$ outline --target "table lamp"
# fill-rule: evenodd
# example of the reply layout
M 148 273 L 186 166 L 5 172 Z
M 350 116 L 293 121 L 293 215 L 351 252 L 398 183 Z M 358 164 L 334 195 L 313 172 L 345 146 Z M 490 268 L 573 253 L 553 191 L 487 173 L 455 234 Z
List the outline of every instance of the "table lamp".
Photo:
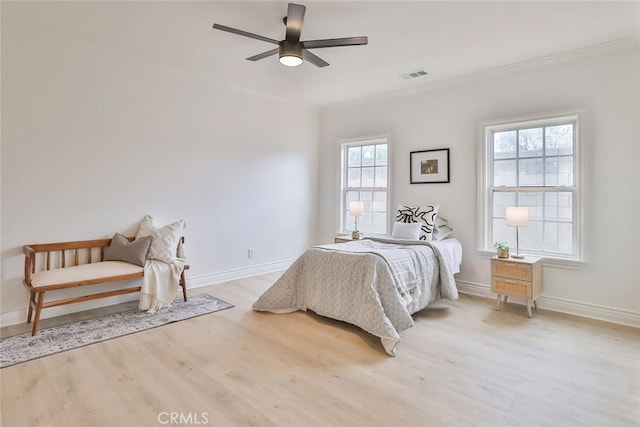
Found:
M 522 259 L 525 257 L 519 254 L 519 233 L 518 231 L 519 227 L 524 227 L 528 226 L 529 220 L 529 209 L 526 207 L 506 207 L 506 225 L 516 227 L 516 255 L 511 255 L 512 258 L 518 259 Z
M 355 219 L 354 225 L 354 229 L 352 233 L 352 239 L 360 239 L 361 236 L 358 230 L 358 217 L 363 215 L 364 205 L 362 201 L 349 201 L 349 216 L 353 216 Z

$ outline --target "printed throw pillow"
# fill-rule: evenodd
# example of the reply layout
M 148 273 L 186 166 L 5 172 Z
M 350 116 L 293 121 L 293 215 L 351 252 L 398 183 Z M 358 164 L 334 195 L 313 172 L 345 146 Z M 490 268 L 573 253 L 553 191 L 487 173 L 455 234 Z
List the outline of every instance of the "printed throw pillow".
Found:
M 109 246 L 105 248 L 104 252 L 103 261 L 123 261 L 143 267 L 148 252 L 151 244 L 152 238 L 151 236 L 137 238 L 133 241 L 129 242 L 128 238 L 122 234 L 116 233 L 113 237 Z
M 146 236 L 151 236 L 152 240 L 151 245 L 147 254 L 147 259 L 153 259 L 162 261 L 167 263 L 171 263 L 175 262 L 179 242 L 182 236 L 185 225 L 185 220 L 180 220 L 162 227 L 157 227 L 152 217 L 147 214 L 143 219 L 136 235 L 136 239 Z
M 432 236 L 435 225 L 437 213 L 440 205 L 417 207 L 412 207 L 401 205 L 398 209 L 395 220 L 398 222 L 413 223 L 421 223 L 421 232 L 419 240 L 432 240 Z

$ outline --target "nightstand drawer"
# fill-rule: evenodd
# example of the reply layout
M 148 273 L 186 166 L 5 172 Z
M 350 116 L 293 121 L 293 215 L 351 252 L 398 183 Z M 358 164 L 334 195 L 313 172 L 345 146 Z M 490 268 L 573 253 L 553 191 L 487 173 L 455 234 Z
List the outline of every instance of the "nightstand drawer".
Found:
M 524 281 L 532 281 L 532 270 L 531 265 L 521 263 L 497 260 L 492 260 L 492 275 L 516 279 Z
M 532 298 L 532 283 L 527 281 L 516 280 L 499 277 L 493 277 L 491 283 L 491 291 L 498 294 L 507 295 L 525 298 Z

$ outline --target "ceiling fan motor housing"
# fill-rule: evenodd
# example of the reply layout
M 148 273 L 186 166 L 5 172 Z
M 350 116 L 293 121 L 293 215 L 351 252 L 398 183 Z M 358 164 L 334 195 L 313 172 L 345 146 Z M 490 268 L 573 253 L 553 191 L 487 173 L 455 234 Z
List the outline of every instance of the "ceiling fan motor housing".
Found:
M 287 40 L 283 40 L 279 42 L 279 57 L 281 58 L 284 56 L 293 56 L 301 59 L 303 58 L 302 51 L 302 44 L 299 42 L 292 42 Z

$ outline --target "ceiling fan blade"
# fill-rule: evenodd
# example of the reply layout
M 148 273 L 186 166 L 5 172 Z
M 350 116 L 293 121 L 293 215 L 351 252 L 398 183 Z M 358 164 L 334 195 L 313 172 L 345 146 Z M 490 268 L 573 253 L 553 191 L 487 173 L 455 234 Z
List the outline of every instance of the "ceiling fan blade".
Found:
M 273 55 L 278 54 L 280 48 L 276 48 L 271 50 L 246 58 L 246 60 L 255 61 L 260 60 Z
M 317 40 L 303 41 L 302 43 L 305 49 L 310 49 L 332 47 L 346 46 L 359 45 L 364 45 L 368 44 L 368 38 L 365 36 L 358 36 L 356 37 L 352 37 L 329 39 Z
M 303 24 L 306 7 L 302 5 L 292 3 L 288 3 L 288 10 L 286 20 L 286 40 L 295 43 L 299 42 Z
M 213 27 L 215 29 L 228 32 L 239 35 L 259 40 L 275 44 L 279 44 L 279 41 L 277 40 L 266 37 L 251 33 L 241 30 L 226 26 L 218 24 L 214 24 Z
M 302 49 L 302 54 L 304 59 L 313 64 L 319 67 L 324 67 L 330 65 L 330 64 L 325 61 L 314 54 L 310 52 L 305 49 Z

